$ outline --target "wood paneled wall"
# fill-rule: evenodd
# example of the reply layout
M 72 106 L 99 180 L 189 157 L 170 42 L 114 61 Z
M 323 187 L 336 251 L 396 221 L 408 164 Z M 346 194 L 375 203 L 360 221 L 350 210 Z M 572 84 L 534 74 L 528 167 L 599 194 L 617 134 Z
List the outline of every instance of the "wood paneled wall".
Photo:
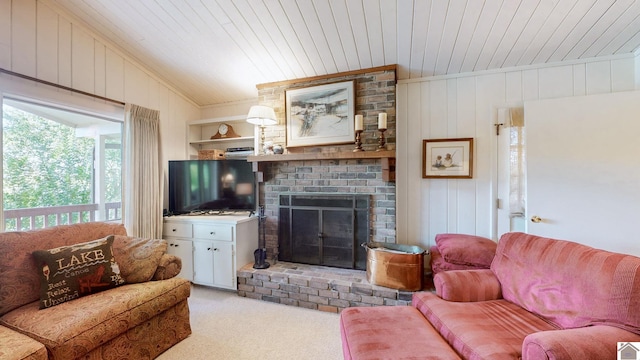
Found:
M 638 73 L 640 69 L 638 55 L 604 59 L 596 59 L 538 67 L 533 67 L 403 81 L 398 83 L 397 134 L 397 243 L 421 245 L 426 248 L 434 244 L 434 236 L 439 233 L 460 233 L 475 234 L 496 239 L 500 236 L 495 228 L 495 209 L 497 186 L 496 162 L 497 152 L 497 143 L 494 126 L 499 108 L 521 106 L 528 100 L 544 99 L 633 90 L 638 88 Z M 475 137 L 474 178 L 457 180 L 437 179 L 421 179 L 422 139 L 470 137 Z
M 200 118 L 201 112 L 199 107 L 179 93 L 168 84 L 146 70 L 143 66 L 120 51 L 117 46 L 104 40 L 67 14 L 48 1 L 32 0 L 0 0 L 0 67 L 15 72 L 123 102 L 132 103 L 160 111 L 163 154 L 165 160 L 186 158 L 186 122 Z M 0 88 L 0 92 L 10 93 L 12 88 Z

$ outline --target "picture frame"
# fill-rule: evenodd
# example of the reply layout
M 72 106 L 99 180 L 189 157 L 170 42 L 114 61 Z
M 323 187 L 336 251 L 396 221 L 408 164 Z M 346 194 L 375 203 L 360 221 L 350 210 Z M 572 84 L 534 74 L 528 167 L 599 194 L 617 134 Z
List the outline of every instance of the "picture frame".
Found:
M 352 80 L 289 90 L 285 90 L 286 140 L 286 147 L 313 146 L 353 143 L 355 138 L 354 122 L 355 100 L 354 81 Z
M 423 140 L 422 163 L 422 177 L 431 179 L 436 178 L 450 179 L 461 178 L 473 178 L 473 162 L 474 142 L 474 138 L 452 138 L 450 139 L 428 139 Z

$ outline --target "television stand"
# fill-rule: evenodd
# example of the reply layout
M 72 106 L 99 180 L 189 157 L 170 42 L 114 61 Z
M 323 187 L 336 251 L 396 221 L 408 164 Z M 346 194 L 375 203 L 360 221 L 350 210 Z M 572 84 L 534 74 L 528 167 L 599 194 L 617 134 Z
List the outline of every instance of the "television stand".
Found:
M 237 270 L 247 264 L 253 263 L 254 259 L 253 252 L 258 246 L 258 217 L 248 217 L 244 214 L 200 214 L 179 215 L 165 218 L 163 228 L 163 237 L 169 244 L 168 253 L 181 257 L 183 265 L 182 270 L 179 276 L 198 284 L 228 289 L 237 290 Z

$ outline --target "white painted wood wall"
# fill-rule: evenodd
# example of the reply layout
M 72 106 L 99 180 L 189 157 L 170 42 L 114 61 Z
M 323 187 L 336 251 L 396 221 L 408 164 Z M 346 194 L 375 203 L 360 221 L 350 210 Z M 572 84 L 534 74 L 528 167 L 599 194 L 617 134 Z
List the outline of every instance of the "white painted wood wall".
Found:
M 448 232 L 474 234 L 496 239 L 500 236 L 494 228 L 494 216 L 497 186 L 496 171 L 496 145 L 495 126 L 498 108 L 520 106 L 527 100 L 555 98 L 633 90 L 640 87 L 640 55 L 602 59 L 596 59 L 538 67 L 515 68 L 507 70 L 400 81 L 398 85 L 397 130 L 397 242 L 405 244 L 420 245 L 426 248 L 434 244 L 435 234 Z M 474 178 L 461 180 L 433 179 L 421 179 L 422 139 L 453 138 L 459 137 L 475 137 Z
M 186 158 L 186 122 L 201 118 L 200 108 L 156 76 L 146 70 L 144 66 L 119 51 L 117 47 L 102 38 L 58 9 L 36 0 L 0 0 L 0 67 L 15 72 L 123 102 L 131 103 L 160 111 L 162 143 L 164 163 L 168 160 Z M 11 93 L 11 87 L 6 85 L 0 92 Z M 11 78 L 6 75 L 1 75 L 6 79 Z

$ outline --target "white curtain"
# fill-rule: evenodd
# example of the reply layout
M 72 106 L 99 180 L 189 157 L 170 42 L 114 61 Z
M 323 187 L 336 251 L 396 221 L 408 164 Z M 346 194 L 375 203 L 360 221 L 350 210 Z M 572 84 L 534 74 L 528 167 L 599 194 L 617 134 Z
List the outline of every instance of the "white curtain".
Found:
M 146 238 L 161 238 L 162 234 L 163 171 L 161 162 L 160 127 L 159 111 L 149 109 L 128 103 L 125 107 L 125 117 L 123 141 L 124 145 L 123 174 L 123 217 L 125 226 L 129 235 Z

